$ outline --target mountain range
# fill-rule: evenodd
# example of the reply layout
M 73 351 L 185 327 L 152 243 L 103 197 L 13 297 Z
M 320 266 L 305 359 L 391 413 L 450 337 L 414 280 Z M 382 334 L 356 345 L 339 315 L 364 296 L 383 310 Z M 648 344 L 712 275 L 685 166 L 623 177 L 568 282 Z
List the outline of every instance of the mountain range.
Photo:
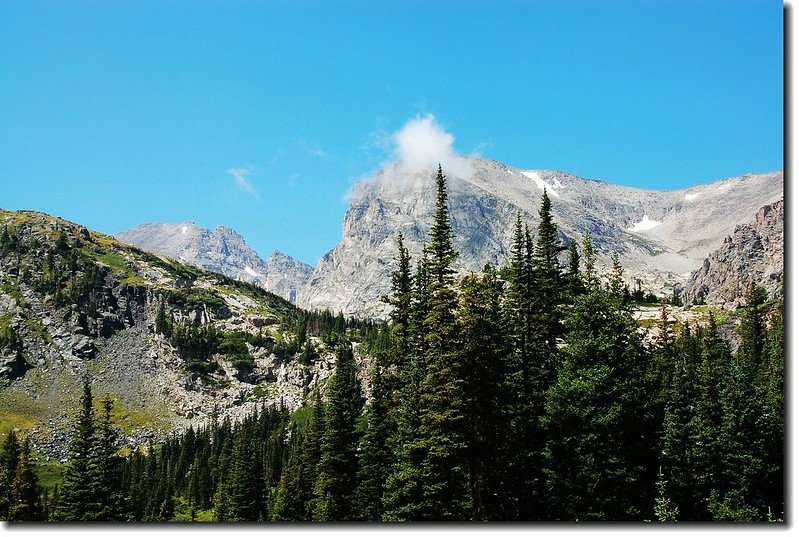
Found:
M 444 172 L 448 175 L 449 200 L 458 258 L 456 264 L 461 272 L 478 271 L 487 263 L 502 264 L 508 260 L 512 228 L 518 212 L 535 235 L 542 195 L 546 189 L 564 246 L 589 232 L 599 255 L 599 267 L 608 267 L 612 253 L 618 254 L 629 285 L 668 297 L 685 286 L 710 253 L 718 249 L 737 226 L 750 223 L 759 209 L 783 198 L 783 172 L 749 174 L 673 191 L 638 189 L 580 177 L 560 171 L 519 169 L 491 160 L 464 157 Z M 348 316 L 383 318 L 388 308 L 379 298 L 387 293 L 396 249 L 396 235 L 401 232 L 412 256 L 419 256 L 434 212 L 434 169 L 410 169 L 403 161 L 388 165 L 352 189 L 339 244 L 323 256 L 314 269 L 276 251 L 264 263 L 237 233 L 225 227 L 206 231 L 192 224 L 147 224 L 119 234 L 118 238 L 147 250 L 266 287 L 303 308 L 341 312 Z M 716 295 L 705 293 L 711 301 Z
M 244 238 L 232 229 L 220 226 L 212 230 L 199 227 L 193 222 L 182 222 L 177 224 L 155 223 L 141 225 L 116 235 L 117 240 L 140 247 L 150 252 L 162 255 L 242 281 L 257 285 L 291 302 L 295 303 L 298 288 L 307 280 L 313 270 L 309 265 L 296 260 L 276 250 L 264 260 L 245 242 Z

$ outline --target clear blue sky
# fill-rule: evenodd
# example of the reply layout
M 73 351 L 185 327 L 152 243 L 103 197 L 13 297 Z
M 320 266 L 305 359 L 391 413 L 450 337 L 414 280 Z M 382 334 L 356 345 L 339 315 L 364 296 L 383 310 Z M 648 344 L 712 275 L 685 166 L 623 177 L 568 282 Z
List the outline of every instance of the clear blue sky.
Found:
M 392 157 L 387 137 L 413 118 L 430 113 L 455 138 L 454 149 L 523 168 L 556 169 L 627 185 L 654 188 L 679 188 L 724 177 L 782 169 L 783 57 L 782 3 L 773 0 L 551 1 L 234 1 L 36 2 L 0 2 L 0 208 L 42 210 L 111 234 L 144 222 L 193 220 L 206 228 L 224 224 L 238 230 L 264 257 L 276 248 L 311 264 L 338 242 L 346 203 L 342 198 L 352 184 Z

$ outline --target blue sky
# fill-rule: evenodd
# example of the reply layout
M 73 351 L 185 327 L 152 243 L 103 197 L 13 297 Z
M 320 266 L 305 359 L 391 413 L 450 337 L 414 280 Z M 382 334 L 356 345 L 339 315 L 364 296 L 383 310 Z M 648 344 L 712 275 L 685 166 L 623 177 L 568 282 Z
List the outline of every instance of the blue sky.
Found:
M 192 220 L 205 227 L 232 226 L 264 257 L 276 248 L 311 264 L 339 241 L 348 188 L 393 157 L 391 136 L 410 120 L 431 114 L 454 139 L 454 149 L 463 154 L 477 154 L 521 168 L 556 169 L 632 186 L 670 189 L 746 173 L 782 169 L 783 131 L 782 2 L 758 0 L 564 1 L 195 1 L 0 2 L 0 208 L 42 210 L 111 234 L 144 222 Z

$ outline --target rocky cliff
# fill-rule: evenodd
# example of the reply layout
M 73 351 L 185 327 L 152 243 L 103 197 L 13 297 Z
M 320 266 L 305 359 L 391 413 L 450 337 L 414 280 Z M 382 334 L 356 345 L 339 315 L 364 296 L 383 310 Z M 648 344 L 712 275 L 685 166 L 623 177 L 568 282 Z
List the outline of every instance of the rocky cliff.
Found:
M 607 263 L 612 252 L 618 253 L 629 281 L 657 293 L 670 295 L 672 287 L 684 285 L 690 275 L 736 226 L 745 222 L 762 206 L 783 197 L 783 172 L 742 176 L 677 191 L 661 191 L 634 189 L 554 171 L 516 169 L 491 160 L 469 159 L 448 174 L 449 200 L 460 271 L 478 271 L 487 263 L 507 263 L 512 227 L 518 211 L 535 232 L 542 193 L 545 188 L 552 202 L 552 210 L 564 244 L 589 231 L 600 254 L 600 265 Z M 347 314 L 382 318 L 388 311 L 377 299 L 388 291 L 395 252 L 395 234 L 402 232 L 413 257 L 420 253 L 434 215 L 434 169 L 409 173 L 403 163 L 394 163 L 353 189 L 339 244 L 324 256 L 300 291 L 296 302 L 304 308 L 329 309 Z
M 306 264 L 295 260 L 280 252 L 275 251 L 264 261 L 246 242 L 243 237 L 230 228 L 220 226 L 212 230 L 202 228 L 190 221 L 175 224 L 165 223 L 144 224 L 118 234 L 116 238 L 123 242 L 137 246 L 147 251 L 165 256 L 198 267 L 225 275 L 235 279 L 260 286 L 292 302 L 296 299 L 297 290 L 306 281 L 313 269 Z
M 746 291 L 751 281 L 762 287 L 773 297 L 783 296 L 784 290 L 783 272 L 784 268 L 784 200 L 764 206 L 758 211 L 753 222 L 737 226 L 731 234 L 725 238 L 722 245 L 705 259 L 700 269 L 693 272 L 685 287 L 684 295 L 687 302 L 700 303 L 722 304 L 728 307 L 734 307 L 743 304 Z

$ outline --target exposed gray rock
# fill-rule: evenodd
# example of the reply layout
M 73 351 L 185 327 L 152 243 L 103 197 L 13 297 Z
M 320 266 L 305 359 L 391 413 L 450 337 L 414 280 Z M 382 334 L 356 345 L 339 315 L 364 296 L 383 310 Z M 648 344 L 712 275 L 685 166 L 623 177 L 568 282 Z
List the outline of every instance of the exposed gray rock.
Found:
M 190 221 L 176 224 L 162 223 L 144 224 L 121 233 L 115 237 L 121 241 L 134 245 L 147 251 L 172 258 L 176 260 L 262 287 L 293 303 L 296 298 L 297 289 L 303 285 L 313 269 L 306 264 L 295 260 L 281 252 L 275 251 L 264 261 L 245 241 L 243 237 L 230 228 L 221 226 L 211 230 L 202 228 Z
M 783 273 L 784 267 L 784 200 L 775 203 L 764 206 L 758 211 L 753 222 L 737 226 L 732 234 L 724 239 L 723 244 L 705 259 L 700 269 L 692 274 L 685 288 L 684 294 L 686 302 L 721 304 L 731 308 L 745 303 L 746 290 L 751 282 L 763 288 L 773 297 L 782 296 L 784 291 Z
M 618 252 L 629 282 L 640 280 L 643 288 L 663 295 L 671 293 L 672 286 L 681 286 L 712 249 L 739 224 L 747 221 L 760 207 L 783 197 L 783 172 L 743 176 L 677 191 L 658 191 L 629 188 L 555 171 L 524 171 L 493 161 L 469 158 L 467 173 L 448 178 L 449 200 L 456 249 L 461 253 L 456 262 L 460 271 L 480 271 L 486 263 L 507 263 L 513 226 L 517 210 L 535 233 L 541 196 L 545 187 L 551 200 L 553 216 L 565 239 L 578 239 L 589 231 L 600 255 L 599 264 L 608 266 L 611 252 Z M 349 315 L 383 317 L 388 308 L 378 298 L 388 292 L 396 254 L 395 237 L 401 231 L 414 259 L 420 254 L 435 211 L 435 185 L 433 169 L 411 174 L 398 162 L 378 172 L 375 177 L 355 186 L 344 222 L 341 242 L 322 258 L 298 297 L 297 304 L 308 309 L 329 309 Z

